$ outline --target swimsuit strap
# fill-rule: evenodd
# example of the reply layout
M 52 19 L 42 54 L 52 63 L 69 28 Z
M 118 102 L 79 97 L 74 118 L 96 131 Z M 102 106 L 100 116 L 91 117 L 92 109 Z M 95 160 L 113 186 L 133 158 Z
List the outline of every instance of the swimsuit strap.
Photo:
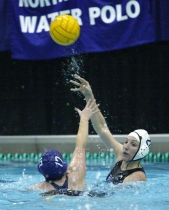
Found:
M 68 187 L 68 179 L 67 175 L 64 183 L 62 186 L 60 186 L 58 185 L 53 182 L 50 183 L 56 190 L 65 189 L 69 188 Z

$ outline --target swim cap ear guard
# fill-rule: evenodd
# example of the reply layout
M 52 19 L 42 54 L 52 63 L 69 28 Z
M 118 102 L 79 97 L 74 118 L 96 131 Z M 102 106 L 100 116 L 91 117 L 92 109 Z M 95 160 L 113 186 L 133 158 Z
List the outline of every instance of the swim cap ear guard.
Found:
M 132 160 L 139 160 L 145 157 L 149 152 L 150 147 L 151 145 L 151 141 L 149 136 L 146 130 L 141 129 L 137 129 L 139 130 L 136 130 L 128 134 L 130 135 L 127 136 L 132 136 L 136 138 L 139 142 L 139 147 L 137 151 Z
M 67 163 L 63 160 L 62 156 L 58 151 L 54 150 L 50 150 L 46 152 L 42 155 L 42 156 L 40 161 L 38 165 L 38 171 L 45 177 L 47 181 L 51 180 L 53 181 L 57 179 L 62 177 L 66 171 L 67 169 Z

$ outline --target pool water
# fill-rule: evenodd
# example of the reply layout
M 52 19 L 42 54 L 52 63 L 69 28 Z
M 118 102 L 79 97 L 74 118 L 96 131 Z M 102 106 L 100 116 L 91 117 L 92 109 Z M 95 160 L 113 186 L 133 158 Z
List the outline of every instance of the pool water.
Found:
M 21 162 L 0 162 L 0 167 L 1 171 L 0 176 L 0 210 L 16 209 L 31 210 L 35 209 L 52 210 L 56 209 L 60 210 L 104 210 L 143 210 L 164 210 L 169 209 L 169 163 L 146 163 L 142 164 L 147 174 L 147 182 L 139 182 L 115 185 L 105 183 L 104 180 L 110 170 L 111 166 L 96 166 L 98 165 L 88 166 L 86 178 L 86 191 L 92 190 L 98 193 L 106 193 L 106 196 L 102 197 L 90 197 L 86 195 L 74 197 L 62 195 L 45 198 L 40 195 L 41 191 L 32 191 L 28 190 L 28 186 L 44 180 L 37 170 L 36 167 L 36 163 L 29 162 L 25 163 Z

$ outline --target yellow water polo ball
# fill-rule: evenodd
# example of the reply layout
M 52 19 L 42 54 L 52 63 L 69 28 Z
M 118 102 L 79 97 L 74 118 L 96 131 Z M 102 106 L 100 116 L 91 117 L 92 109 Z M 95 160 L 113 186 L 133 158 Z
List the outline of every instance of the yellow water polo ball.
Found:
M 54 42 L 55 42 L 60 45 L 67 46 L 72 44 L 77 41 L 78 37 L 79 39 L 80 31 L 80 26 L 78 22 L 73 16 L 69 15 L 65 14 L 67 15 L 60 15 L 55 18 L 51 23 L 50 26 L 50 35 Z

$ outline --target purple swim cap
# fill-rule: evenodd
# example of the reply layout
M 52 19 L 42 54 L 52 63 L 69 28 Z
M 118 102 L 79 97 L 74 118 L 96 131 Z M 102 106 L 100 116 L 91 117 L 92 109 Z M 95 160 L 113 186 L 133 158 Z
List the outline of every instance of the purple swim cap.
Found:
M 58 178 L 63 176 L 67 169 L 67 163 L 63 160 L 62 156 L 58 151 L 54 150 L 50 150 L 46 152 L 45 152 L 42 156 L 40 161 L 38 165 L 38 171 L 42 174 L 43 174 L 47 181 L 48 180 L 54 180 L 58 179 Z

